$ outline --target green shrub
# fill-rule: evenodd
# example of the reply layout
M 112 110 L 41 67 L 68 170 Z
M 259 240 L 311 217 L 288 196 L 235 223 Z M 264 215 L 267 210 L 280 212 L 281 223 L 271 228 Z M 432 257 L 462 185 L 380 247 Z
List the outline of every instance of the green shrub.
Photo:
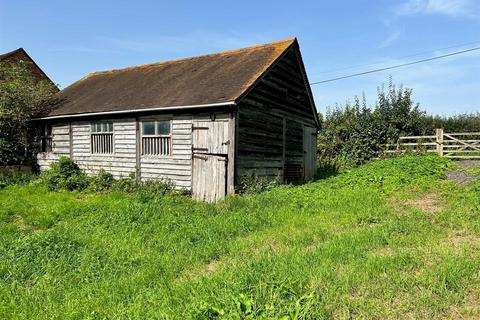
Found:
M 240 181 L 241 192 L 247 194 L 256 194 L 271 190 L 280 184 L 278 180 L 266 177 L 260 177 L 252 175 L 253 176 L 243 176 Z
M 175 187 L 172 181 L 168 179 L 161 179 L 159 180 L 149 180 L 137 183 L 137 188 L 136 192 L 138 197 L 141 202 L 146 202 L 156 197 L 161 196 L 165 196 L 163 195 L 174 193 Z
M 433 135 L 436 128 L 443 128 L 448 132 L 480 131 L 480 113 L 466 114 L 448 117 L 427 115 L 412 98 L 412 90 L 395 86 L 390 78 L 388 88 L 383 85 L 378 89 L 377 101 L 374 106 L 367 105 L 365 98 L 361 101 L 356 96 L 353 105 L 348 103 L 344 106 L 331 109 L 324 115 L 319 115 L 322 120 L 321 130 L 318 136 L 318 150 L 319 158 L 323 161 L 333 161 L 341 167 L 346 168 L 356 166 L 364 163 L 371 159 L 383 156 L 386 144 L 396 144 L 400 136 L 407 135 Z
M 315 176 L 315 179 L 324 179 L 338 174 L 341 166 L 334 160 L 333 159 L 319 158 L 317 161 L 317 168 Z
M 74 190 L 85 190 L 91 183 L 92 179 L 77 166 L 70 158 L 62 156 L 59 160 L 52 163 L 48 169 L 42 173 L 41 178 L 48 190 L 52 191 L 61 189 L 73 191 Z
M 106 172 L 102 167 L 97 174 L 98 175 L 93 176 L 88 187 L 88 191 L 99 192 L 106 191 L 112 189 L 115 180 L 112 174 Z
M 6 170 L 1 172 L 0 173 L 0 189 L 5 187 L 9 185 L 18 184 L 25 184 L 29 182 L 37 177 L 36 175 L 30 172 L 20 171 L 22 170 Z
M 335 108 L 327 113 L 323 122 L 321 131 L 318 137 L 318 143 L 319 157 L 324 160 L 333 161 L 343 167 L 349 167 L 362 164 L 373 158 L 381 156 L 387 143 L 395 143 L 402 134 L 422 134 L 424 129 L 422 119 L 426 114 L 419 109 L 419 105 L 414 103 L 411 98 L 412 90 L 408 89 L 398 88 L 390 81 L 388 91 L 382 86 L 379 90 L 375 108 L 368 107 L 364 97 L 362 103 L 357 97 L 353 105 L 348 104 L 343 108 Z
M 136 194 L 142 202 L 148 201 L 158 196 L 175 193 L 181 193 L 175 191 L 175 186 L 171 180 L 167 179 L 140 181 L 136 179 L 135 172 L 128 177 L 115 180 L 112 174 L 102 169 L 94 176 L 89 176 L 84 172 L 68 157 L 60 157 L 59 160 L 51 164 L 49 169 L 43 172 L 39 183 L 43 183 L 49 191 L 62 190 L 94 192 L 116 191 Z
M 127 177 L 114 180 L 113 186 L 113 190 L 122 192 L 131 193 L 135 192 L 138 188 L 139 183 L 138 183 L 135 172 L 133 172 Z

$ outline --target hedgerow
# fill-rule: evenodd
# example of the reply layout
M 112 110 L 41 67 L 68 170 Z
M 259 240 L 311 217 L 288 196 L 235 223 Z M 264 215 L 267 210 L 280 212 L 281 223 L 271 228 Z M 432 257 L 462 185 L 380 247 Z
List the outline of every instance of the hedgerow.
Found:
M 329 109 L 325 115 L 320 115 L 321 122 L 321 128 L 318 138 L 318 153 L 320 166 L 333 163 L 338 167 L 346 168 L 362 164 L 373 158 L 381 157 L 387 144 L 395 144 L 400 136 L 407 135 L 433 135 L 436 128 L 443 128 L 448 132 L 480 131 L 480 113 L 451 116 L 435 116 L 429 115 L 421 109 L 419 104 L 414 102 L 412 98 L 412 89 L 405 89 L 401 86 L 394 85 L 391 78 L 387 88 L 383 85 L 379 88 L 375 106 L 368 106 L 365 98 L 361 101 L 356 96 L 353 105 L 348 103 L 344 106 Z

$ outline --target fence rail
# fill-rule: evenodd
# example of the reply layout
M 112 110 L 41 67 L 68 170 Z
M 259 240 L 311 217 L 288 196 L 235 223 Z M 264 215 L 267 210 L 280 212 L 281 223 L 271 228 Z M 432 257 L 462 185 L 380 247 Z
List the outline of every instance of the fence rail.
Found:
M 455 159 L 480 159 L 480 132 L 469 132 L 445 133 L 443 129 L 437 129 L 435 135 L 415 136 L 408 136 L 400 137 L 397 144 L 386 144 L 386 153 L 400 153 L 408 151 L 413 152 L 425 152 L 436 153 L 440 156 Z

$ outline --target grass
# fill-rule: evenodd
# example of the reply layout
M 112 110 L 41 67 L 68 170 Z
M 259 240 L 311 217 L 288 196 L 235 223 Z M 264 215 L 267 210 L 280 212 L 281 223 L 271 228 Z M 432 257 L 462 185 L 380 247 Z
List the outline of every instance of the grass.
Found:
M 406 156 L 373 162 L 341 174 L 301 186 L 283 186 L 261 194 L 229 198 L 217 204 L 197 203 L 184 196 L 164 196 L 146 200 L 126 193 L 90 194 L 64 191 L 50 192 L 37 184 L 8 186 L 0 192 L 0 319 L 250 319 L 405 318 L 479 318 L 480 312 L 480 182 L 463 186 L 442 179 L 452 165 L 450 161 L 432 156 Z M 418 206 L 427 195 L 430 206 Z

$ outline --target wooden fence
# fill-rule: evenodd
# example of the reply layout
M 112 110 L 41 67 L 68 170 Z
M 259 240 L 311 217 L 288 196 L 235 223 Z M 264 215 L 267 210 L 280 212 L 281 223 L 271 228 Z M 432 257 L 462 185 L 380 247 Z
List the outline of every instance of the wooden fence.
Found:
M 436 134 L 427 136 L 408 136 L 400 137 L 398 144 L 389 144 L 386 151 L 387 153 L 408 152 L 427 152 L 436 153 L 440 156 L 455 159 L 480 159 L 480 132 L 446 133 L 445 133 L 443 129 L 436 129 Z

